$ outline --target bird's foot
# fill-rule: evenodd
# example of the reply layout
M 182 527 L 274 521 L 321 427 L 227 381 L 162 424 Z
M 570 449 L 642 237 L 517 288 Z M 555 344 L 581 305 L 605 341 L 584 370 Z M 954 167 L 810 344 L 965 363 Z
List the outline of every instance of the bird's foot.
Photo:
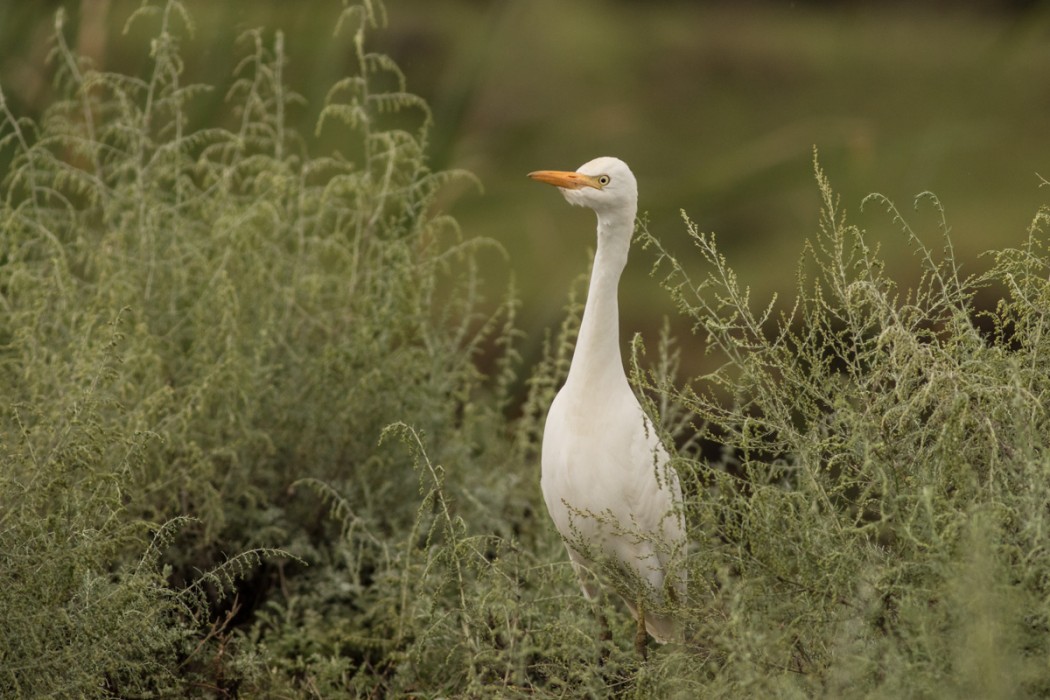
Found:
M 599 665 L 604 665 L 605 661 L 611 656 L 611 645 L 607 643 L 612 640 L 613 636 L 607 620 L 603 612 L 597 610 L 597 617 L 600 630 L 598 639 L 600 643 L 599 660 Z
M 647 659 L 647 644 L 648 638 L 645 623 L 644 610 L 640 601 L 637 610 L 638 614 L 637 619 L 637 626 L 635 638 L 635 649 L 644 663 Z

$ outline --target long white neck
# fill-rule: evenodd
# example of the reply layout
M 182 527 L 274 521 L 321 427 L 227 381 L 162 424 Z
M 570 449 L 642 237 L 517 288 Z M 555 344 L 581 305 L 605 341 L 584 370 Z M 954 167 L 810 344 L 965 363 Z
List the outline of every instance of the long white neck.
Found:
M 617 388 L 616 384 L 627 385 L 621 357 L 618 315 L 618 284 L 627 260 L 634 218 L 634 209 L 599 215 L 597 245 L 585 307 L 570 369 L 565 387 L 588 387 L 592 389 Z

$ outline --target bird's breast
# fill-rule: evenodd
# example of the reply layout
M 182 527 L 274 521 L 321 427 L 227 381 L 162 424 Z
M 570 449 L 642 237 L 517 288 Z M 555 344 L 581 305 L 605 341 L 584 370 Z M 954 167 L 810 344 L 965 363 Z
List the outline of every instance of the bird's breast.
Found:
M 646 500 L 662 507 L 671 505 L 670 497 L 653 499 L 661 489 L 655 474 L 655 463 L 667 459 L 654 431 L 646 426 L 646 418 L 633 393 L 614 399 L 591 400 L 563 390 L 555 399 L 548 414 L 543 440 L 541 486 L 548 509 L 559 531 L 567 538 L 572 531 L 588 527 L 586 520 L 611 515 L 619 522 L 638 521 L 640 501 Z

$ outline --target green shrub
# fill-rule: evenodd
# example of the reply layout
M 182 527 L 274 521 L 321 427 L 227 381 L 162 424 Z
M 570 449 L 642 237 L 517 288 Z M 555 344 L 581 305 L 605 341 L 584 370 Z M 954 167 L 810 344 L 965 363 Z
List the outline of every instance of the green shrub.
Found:
M 659 252 L 657 264 L 677 305 L 725 363 L 716 371 L 682 387 L 650 381 L 669 405 L 678 405 L 692 416 L 697 435 L 721 446 L 721 459 L 683 459 L 681 469 L 695 476 L 688 509 L 697 547 L 692 564 L 694 638 L 716 666 L 709 692 L 840 697 L 1038 697 L 1050 689 L 1050 668 L 1046 666 L 1049 564 L 1042 524 L 1050 498 L 1047 409 L 1050 405 L 1050 347 L 1047 343 L 1048 262 L 1041 237 L 1050 209 L 1035 216 L 1026 249 L 999 251 L 989 272 L 964 279 L 956 262 L 940 202 L 927 193 L 917 197 L 941 214 L 944 254 L 932 254 L 888 200 L 873 194 L 863 204 L 884 204 L 921 261 L 924 274 L 915 290 L 900 291 L 859 228 L 849 225 L 819 165 L 816 177 L 824 203 L 821 225 L 799 269 L 798 296 L 783 312 L 774 301 L 757 311 L 713 239 L 686 222 L 709 270 L 699 283 L 648 234 L 642 238 Z M 981 289 L 1007 293 L 994 311 L 976 312 L 973 296 Z
M 430 116 L 390 60 L 365 50 L 365 35 L 382 17 L 382 7 L 368 1 L 345 8 L 336 34 L 350 36 L 360 72 L 333 85 L 316 128 L 345 130 L 347 152 L 315 158 L 285 118 L 299 99 L 282 81 L 283 41 L 252 30 L 242 38 L 246 54 L 229 86 L 183 85 L 179 41 L 193 26 L 178 1 L 136 11 L 128 23 L 153 23 L 152 72 L 143 77 L 96 71 L 73 55 L 63 41 L 63 15 L 58 15 L 54 59 L 59 97 L 37 124 L 17 117 L 2 104 L 2 146 L 13 154 L 0 208 L 0 374 L 2 385 L 0 504 L 4 629 L 0 636 L 0 692 L 136 695 L 212 687 L 234 690 L 266 671 L 268 660 L 233 634 L 262 605 L 304 576 L 325 595 L 347 590 L 346 574 L 369 577 L 383 568 L 382 549 L 365 553 L 348 573 L 329 544 L 339 534 L 317 496 L 294 485 L 305 478 L 335 487 L 386 539 L 413 526 L 418 506 L 410 453 L 377 444 L 384 426 L 400 419 L 433 437 L 437 455 L 469 455 L 484 450 L 491 423 L 502 425 L 498 393 L 479 408 L 470 403 L 483 381 L 473 362 L 478 347 L 504 326 L 481 306 L 476 288 L 480 242 L 463 240 L 452 219 L 432 211 L 435 192 L 457 173 L 430 172 L 423 153 Z M 190 118 L 194 95 L 217 87 L 228 92 L 228 125 L 197 125 Z

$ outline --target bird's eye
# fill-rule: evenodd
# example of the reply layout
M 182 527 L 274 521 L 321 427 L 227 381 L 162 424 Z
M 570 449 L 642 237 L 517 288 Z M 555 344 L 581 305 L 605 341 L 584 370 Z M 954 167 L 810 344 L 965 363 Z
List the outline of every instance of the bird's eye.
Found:
M 600 175 L 597 180 L 599 185 L 604 186 L 608 185 L 610 181 L 610 177 L 607 175 Z

